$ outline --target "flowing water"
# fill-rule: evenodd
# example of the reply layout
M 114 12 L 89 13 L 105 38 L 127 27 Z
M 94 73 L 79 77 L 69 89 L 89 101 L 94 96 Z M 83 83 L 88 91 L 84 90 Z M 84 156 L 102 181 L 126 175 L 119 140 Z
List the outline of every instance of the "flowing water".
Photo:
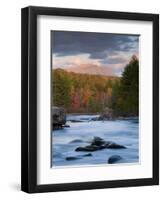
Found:
M 52 167 L 76 166 L 87 165 L 107 164 L 109 158 L 113 155 L 118 155 L 122 157 L 122 159 L 115 163 L 139 163 L 139 125 L 138 120 L 125 120 L 103 121 L 95 121 L 91 119 L 99 116 L 95 115 L 67 115 L 67 123 L 65 123 L 71 127 L 64 128 L 59 130 L 54 130 L 52 133 Z M 89 145 L 91 141 L 95 136 L 102 138 L 106 141 L 111 141 L 124 146 L 128 148 L 124 149 L 104 149 L 92 152 L 76 152 L 75 149 L 80 146 L 84 146 Z M 80 159 L 66 160 L 66 157 L 76 157 Z M 89 153 L 93 156 L 82 156 Z

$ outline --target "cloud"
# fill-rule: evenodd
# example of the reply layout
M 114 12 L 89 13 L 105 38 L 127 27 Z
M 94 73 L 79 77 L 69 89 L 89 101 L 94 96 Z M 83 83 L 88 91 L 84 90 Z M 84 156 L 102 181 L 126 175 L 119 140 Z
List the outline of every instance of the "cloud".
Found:
M 60 68 L 68 70 L 80 71 L 83 73 L 84 68 L 86 73 L 90 70 L 91 73 L 96 73 L 96 72 L 100 73 L 100 68 L 102 72 L 107 74 L 116 75 L 120 76 L 124 68 L 129 61 L 133 54 L 138 56 L 139 42 L 139 35 L 129 35 L 101 33 L 80 32 L 62 31 L 52 31 L 52 42 L 53 64 L 53 68 Z M 95 68 L 93 71 L 93 67 Z
M 133 51 L 137 50 L 138 39 L 138 35 L 133 36 L 129 35 L 101 33 L 87 32 L 83 32 L 61 31 L 53 31 L 52 36 L 52 50 L 57 56 L 61 56 L 82 54 L 90 54 L 90 58 L 105 58 L 106 54 L 111 52 L 118 51 Z
M 106 64 L 117 64 L 126 65 L 129 61 L 133 54 L 134 53 L 130 51 L 131 52 L 116 51 L 118 52 L 108 53 L 108 54 L 105 58 L 101 60 L 101 63 Z M 138 53 L 136 52 L 134 52 L 135 55 L 138 55 Z
M 91 59 L 89 55 L 90 54 L 81 54 L 70 56 L 72 55 L 61 56 L 63 57 L 59 56 L 55 55 L 57 54 L 53 54 L 53 68 L 64 68 L 62 69 L 69 67 L 73 67 L 79 65 L 86 64 L 99 65 L 97 66 L 101 65 L 100 60 L 101 59 Z
M 73 56 L 65 56 L 59 57 L 54 54 L 53 55 L 53 67 L 54 69 L 59 68 L 61 68 L 65 70 L 77 73 L 100 74 L 103 75 L 120 76 L 124 68 L 124 67 L 127 63 L 121 62 L 122 60 L 116 56 L 108 57 L 108 59 L 112 59 L 112 61 L 106 61 L 106 63 L 102 61 L 100 60 L 102 59 L 93 59 L 89 57 L 89 54 L 80 54 Z M 117 58 L 119 59 L 119 62 L 117 62 Z M 116 62 L 112 62 L 115 60 Z

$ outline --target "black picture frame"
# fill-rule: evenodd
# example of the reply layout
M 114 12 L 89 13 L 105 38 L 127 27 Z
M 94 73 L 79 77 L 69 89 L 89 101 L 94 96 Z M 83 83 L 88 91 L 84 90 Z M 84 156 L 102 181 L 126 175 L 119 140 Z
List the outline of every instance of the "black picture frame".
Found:
M 21 17 L 22 21 L 21 22 L 21 69 L 22 67 L 21 76 L 22 77 L 21 84 L 21 96 L 22 100 L 21 109 L 21 190 L 30 193 L 44 192 L 65 191 L 72 190 L 95 189 L 106 188 L 125 187 L 136 186 L 159 185 L 159 14 L 132 13 L 94 10 L 71 9 L 61 8 L 41 7 L 29 6 L 31 7 L 22 8 Z M 38 185 L 37 182 L 37 15 L 65 16 L 90 18 L 113 19 L 133 20 L 144 21 L 151 21 L 153 24 L 153 178 L 145 178 L 125 180 L 101 181 L 92 182 L 72 183 Z

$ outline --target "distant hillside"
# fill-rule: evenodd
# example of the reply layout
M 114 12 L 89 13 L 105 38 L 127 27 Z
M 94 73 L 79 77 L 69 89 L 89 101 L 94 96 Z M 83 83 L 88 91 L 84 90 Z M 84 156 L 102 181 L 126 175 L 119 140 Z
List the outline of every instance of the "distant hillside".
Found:
M 98 112 L 107 106 L 107 107 L 110 106 L 112 93 L 112 87 L 113 83 L 121 78 L 118 77 L 110 76 L 86 74 L 70 72 L 68 72 L 62 69 L 54 69 L 56 70 L 52 70 L 53 92 L 54 90 L 53 97 L 53 105 L 56 106 L 61 106 L 65 108 L 70 112 L 75 112 L 79 113 L 86 112 Z
M 87 71 L 83 71 L 85 70 L 78 72 L 78 71 L 77 69 L 75 73 L 75 70 L 73 71 L 71 71 L 71 68 L 69 68 L 66 70 L 59 68 L 55 69 L 52 69 L 52 73 L 56 72 L 59 73 L 63 73 L 69 75 L 73 77 L 74 76 L 79 76 L 84 78 L 87 77 L 91 78 L 89 77 L 102 79 L 109 80 L 117 80 L 121 77 L 104 74 L 100 74 L 103 72 L 99 73 L 91 74 L 93 73 L 87 73 Z M 75 68 L 75 67 L 73 68 L 74 70 Z
M 73 67 L 69 67 L 66 69 L 68 72 L 72 72 L 84 74 L 88 74 L 101 75 L 109 76 L 112 75 L 112 70 L 110 68 L 96 65 L 94 64 L 84 64 L 77 66 Z

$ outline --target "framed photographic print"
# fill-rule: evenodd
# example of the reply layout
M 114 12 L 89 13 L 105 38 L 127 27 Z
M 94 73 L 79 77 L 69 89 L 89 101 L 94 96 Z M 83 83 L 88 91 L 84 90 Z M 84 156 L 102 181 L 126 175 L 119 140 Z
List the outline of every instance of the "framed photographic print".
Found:
M 22 158 L 22 190 L 29 193 L 74 190 L 153 185 L 159 185 L 159 16 L 155 14 L 132 13 L 105 11 L 72 9 L 41 7 L 30 6 L 22 9 Z

